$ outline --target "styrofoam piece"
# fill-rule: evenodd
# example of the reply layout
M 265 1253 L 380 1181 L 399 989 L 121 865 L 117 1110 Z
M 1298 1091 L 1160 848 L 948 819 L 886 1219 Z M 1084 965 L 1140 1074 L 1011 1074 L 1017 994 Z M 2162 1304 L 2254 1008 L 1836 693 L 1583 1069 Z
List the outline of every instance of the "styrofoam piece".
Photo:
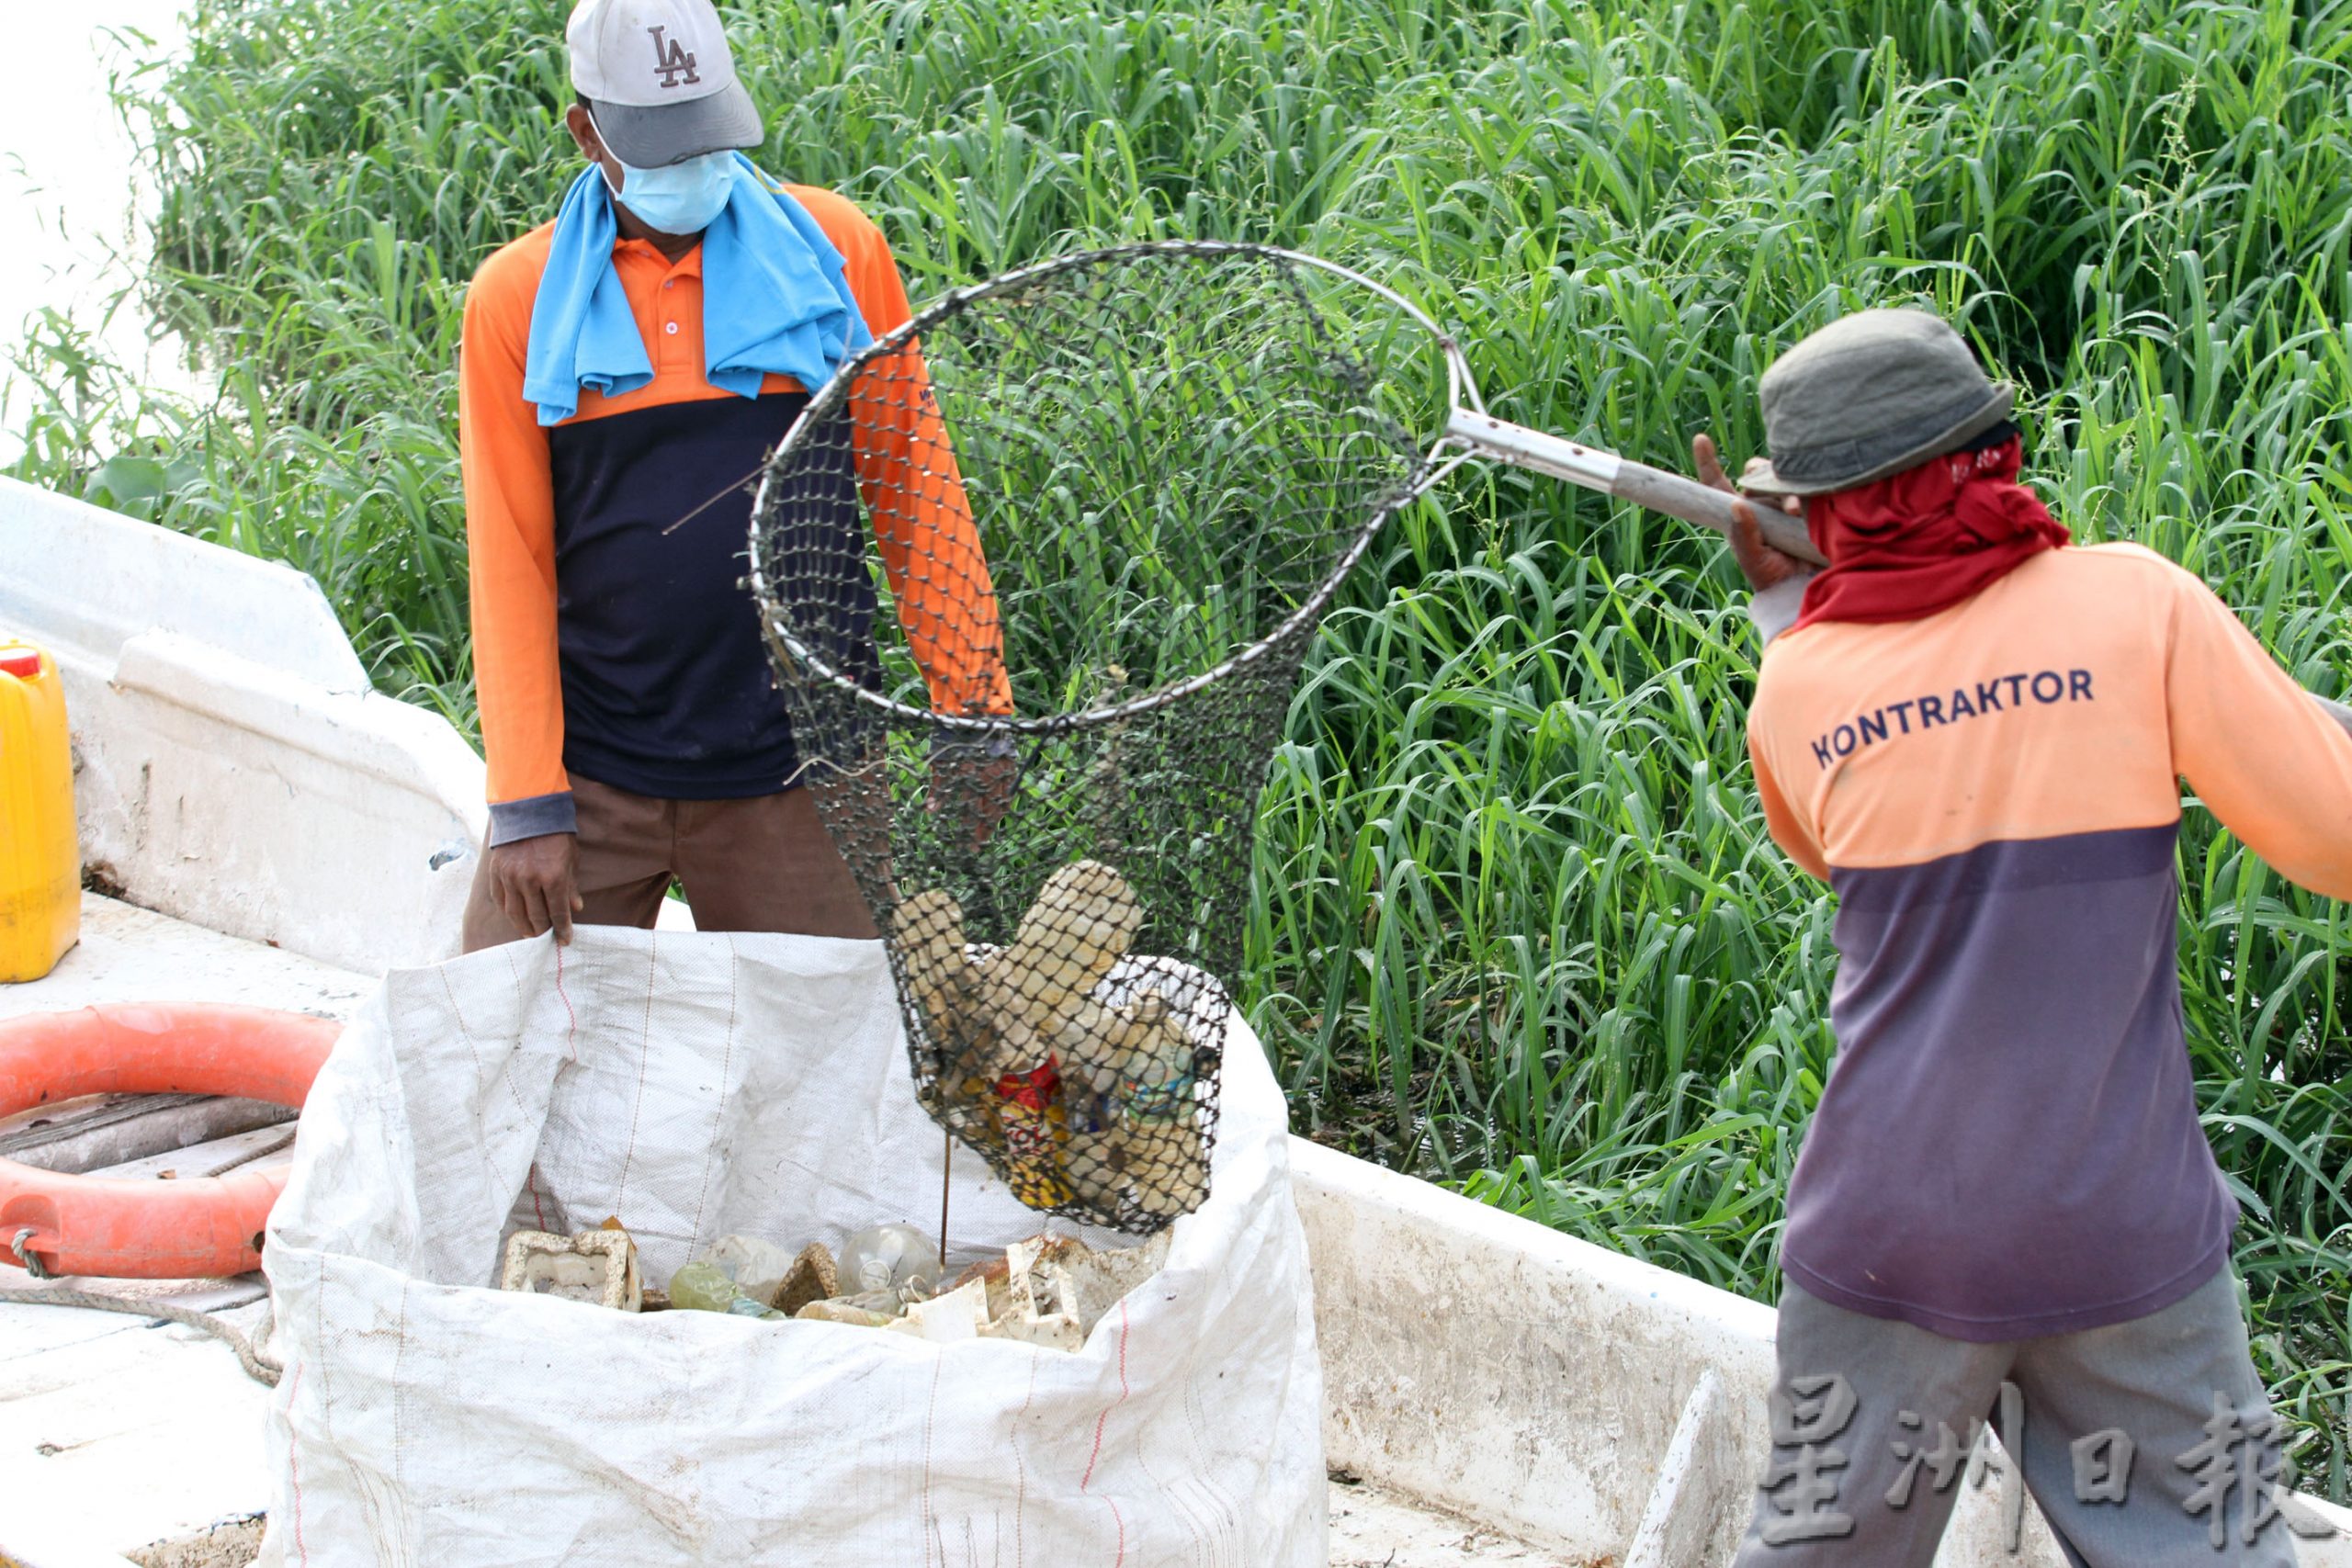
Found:
M 1038 1308 L 1035 1293 L 1035 1268 L 1050 1237 L 1037 1236 L 1023 1239 L 1006 1248 L 1008 1307 L 1001 1316 L 1035 1315 Z
M 982 1337 L 1004 1338 L 1071 1352 L 1082 1349 L 1087 1337 L 1078 1321 L 1076 1297 L 1065 1264 L 1086 1256 L 1084 1245 L 1068 1237 L 1034 1237 L 1015 1244 L 1007 1249 L 1008 1277 L 1003 1307 L 991 1317 L 986 1280 L 977 1278 L 961 1286 L 956 1293 L 973 1292 L 978 1296 Z
M 1085 1334 L 1113 1307 L 1159 1271 L 1166 1258 L 1170 1233 L 1164 1229 L 1137 1247 L 1098 1248 L 1062 1265 L 1070 1291 L 1070 1311 Z
M 908 1304 L 901 1315 L 888 1325 L 889 1329 L 936 1343 L 948 1344 L 979 1337 L 987 1320 L 986 1289 L 977 1280 L 933 1298 Z
M 1060 1281 L 1062 1268 L 1089 1255 L 1089 1248 L 1080 1238 L 1065 1235 L 1042 1234 L 1020 1240 L 1006 1248 L 1008 1308 L 996 1315 L 1035 1315 L 1068 1310 L 1075 1316 L 1075 1299 Z
M 548 1295 L 626 1312 L 636 1312 L 641 1303 L 641 1284 L 634 1244 L 624 1231 L 601 1228 L 569 1236 L 539 1231 L 518 1231 L 508 1239 L 499 1284 L 502 1290 Z
M 1001 1316 L 990 1324 L 980 1324 L 982 1340 L 1006 1340 L 1073 1353 L 1087 1347 L 1087 1337 L 1068 1312 L 1053 1312 L 1044 1316 Z
M 1002 1317 L 980 1324 L 977 1332 L 980 1337 L 1005 1339 L 1070 1353 L 1083 1349 L 1086 1337 L 1076 1317 L 1065 1313 Z

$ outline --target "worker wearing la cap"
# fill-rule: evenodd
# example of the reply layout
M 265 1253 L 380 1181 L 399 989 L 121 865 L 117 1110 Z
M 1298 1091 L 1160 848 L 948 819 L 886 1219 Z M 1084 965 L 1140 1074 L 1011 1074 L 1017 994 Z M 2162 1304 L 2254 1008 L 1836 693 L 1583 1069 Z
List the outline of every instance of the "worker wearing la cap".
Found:
M 1835 1060 L 1789 1187 L 1771 1454 L 1739 1563 L 1928 1564 L 1959 1490 L 1952 1460 L 1989 1419 L 2075 1564 L 2292 1563 L 2290 1527 L 2242 1514 L 2255 1484 L 2224 1499 L 2225 1521 L 2197 1496 L 2219 1400 L 2251 1434 L 2269 1421 L 2228 1264 L 2236 1207 L 2201 1132 L 2182 1028 L 2175 936 L 2179 779 L 2279 873 L 2325 896 L 2352 898 L 2352 739 L 2294 684 L 2200 581 L 2136 545 L 2078 546 L 2024 483 L 2010 390 L 1989 381 L 1957 333 L 1924 311 L 1868 310 L 1815 332 L 1770 367 L 1759 388 L 1770 457 L 1749 463 L 1743 488 L 1801 515 L 1829 565 L 1815 576 L 1764 543 L 1746 502 L 1734 539 L 1767 640 L 1748 732 L 1758 797 L 1776 841 L 1838 892 Z M 1730 489 L 1707 437 L 1693 441 L 1701 478 Z
M 710 0 L 581 0 L 570 18 L 571 136 L 587 160 L 555 220 L 495 253 L 480 268 L 467 300 L 461 356 L 460 418 L 477 681 L 491 804 L 489 840 L 464 919 L 467 950 L 550 931 L 568 941 L 571 920 L 650 926 L 674 877 L 702 927 L 869 938 L 876 933 L 857 888 L 797 782 L 798 760 L 743 576 L 751 495 L 740 488 L 842 361 L 910 318 L 905 292 L 882 232 L 839 194 L 771 181 L 741 152 L 762 141 L 762 127 Z M 859 489 L 913 496 L 876 539 L 902 624 L 937 705 L 955 712 L 1010 711 L 993 594 L 978 539 L 933 409 L 853 397 L 838 504 L 826 525 L 860 529 Z

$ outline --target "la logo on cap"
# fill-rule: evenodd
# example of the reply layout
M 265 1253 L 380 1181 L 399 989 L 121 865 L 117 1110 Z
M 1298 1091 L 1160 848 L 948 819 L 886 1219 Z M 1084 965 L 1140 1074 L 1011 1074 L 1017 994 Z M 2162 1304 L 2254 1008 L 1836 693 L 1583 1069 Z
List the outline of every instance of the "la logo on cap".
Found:
M 757 148 L 763 138 L 760 118 L 736 71 L 733 56 L 713 0 L 577 0 L 566 27 L 572 87 L 587 102 L 596 130 L 607 151 L 628 166 L 650 170 L 720 150 Z
M 661 86 L 666 89 L 701 82 L 695 71 L 696 57 L 676 39 L 665 39 L 666 26 L 656 25 L 648 28 L 653 43 L 656 73 L 661 78 Z

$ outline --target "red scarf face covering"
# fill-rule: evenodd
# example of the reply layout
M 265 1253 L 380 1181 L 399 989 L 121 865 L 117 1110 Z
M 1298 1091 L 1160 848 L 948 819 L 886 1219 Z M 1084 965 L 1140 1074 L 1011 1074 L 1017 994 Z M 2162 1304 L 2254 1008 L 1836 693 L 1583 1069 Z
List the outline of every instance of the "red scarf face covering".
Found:
M 2072 543 L 2071 532 L 2052 518 L 2031 490 L 2016 481 L 2022 464 L 2021 439 L 2016 436 L 1992 446 L 1947 454 L 1876 481 L 1805 500 L 1809 536 L 1831 564 L 1808 583 L 1796 627 L 1818 621 L 1884 622 L 1922 618 L 1967 599 L 2032 556 Z

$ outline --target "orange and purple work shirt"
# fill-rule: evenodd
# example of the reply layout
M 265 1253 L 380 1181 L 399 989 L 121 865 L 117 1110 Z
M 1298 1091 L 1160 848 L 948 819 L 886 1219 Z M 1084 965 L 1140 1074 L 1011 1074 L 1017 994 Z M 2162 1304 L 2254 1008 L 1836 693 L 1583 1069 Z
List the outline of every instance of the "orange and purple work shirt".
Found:
M 2225 1263 L 2237 1208 L 2201 1131 L 2184 1036 L 2176 942 L 2178 780 L 2281 874 L 2329 897 L 2352 898 L 2352 737 L 2329 719 L 2199 580 L 2144 549 L 2114 544 L 2042 553 L 1952 608 L 1911 622 L 1818 622 L 1773 639 L 1762 665 L 1748 735 L 1758 793 L 1773 836 L 1795 861 L 1837 889 L 1836 1060 L 1792 1179 L 1781 1264 L 1804 1290 L 1838 1305 L 1975 1342 L 2071 1332 L 2145 1315 L 2183 1298 Z
M 701 250 L 673 263 L 647 241 L 617 240 L 612 260 L 653 366 L 650 384 L 611 397 L 583 386 L 574 416 L 544 429 L 522 389 L 530 321 L 554 231 L 549 223 L 491 255 L 468 292 L 462 336 L 459 422 L 477 682 L 494 843 L 574 829 L 571 773 L 643 795 L 681 799 L 745 798 L 784 790 L 797 762 L 744 575 L 751 495 L 728 489 L 755 472 L 808 403 L 808 389 L 772 374 L 755 399 L 715 388 L 705 375 Z M 853 460 L 846 438 L 833 526 L 859 530 L 861 493 L 907 639 L 940 709 L 1004 713 L 1012 707 L 989 574 L 939 417 L 927 400 L 852 397 L 848 412 L 859 430 Z M 871 332 L 879 338 L 910 318 L 896 264 L 879 230 L 844 197 L 818 188 L 787 186 L 842 255 L 845 279 Z M 905 347 L 905 366 L 880 365 L 873 384 L 906 386 L 922 378 L 919 349 Z

